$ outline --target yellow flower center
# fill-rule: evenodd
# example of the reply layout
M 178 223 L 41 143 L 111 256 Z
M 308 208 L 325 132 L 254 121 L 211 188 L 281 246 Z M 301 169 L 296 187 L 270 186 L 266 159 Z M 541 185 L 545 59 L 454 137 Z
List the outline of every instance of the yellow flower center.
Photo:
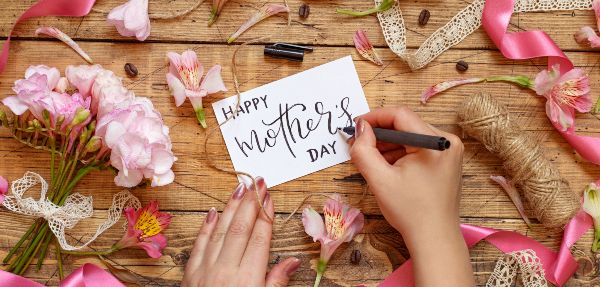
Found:
M 325 212 L 325 223 L 328 236 L 332 239 L 335 240 L 339 238 L 344 234 L 346 227 L 341 213 L 336 213 L 334 214 L 329 212 Z
M 153 236 L 161 232 L 162 230 L 161 226 L 156 216 L 146 210 L 143 210 L 140 215 L 134 226 L 134 228 L 143 232 L 141 236 L 142 238 L 149 237 Z
M 582 83 L 580 83 L 581 77 L 576 79 L 568 80 L 558 85 L 553 88 L 555 94 L 558 95 L 558 100 L 561 104 L 566 105 L 571 107 L 575 107 L 578 97 L 585 95 L 582 90 Z

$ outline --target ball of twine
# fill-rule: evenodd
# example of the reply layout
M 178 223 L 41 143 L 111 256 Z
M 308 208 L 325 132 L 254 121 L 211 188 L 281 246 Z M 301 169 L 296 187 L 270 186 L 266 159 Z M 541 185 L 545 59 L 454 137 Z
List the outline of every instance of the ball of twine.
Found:
M 544 226 L 552 228 L 557 227 L 562 227 L 576 214 L 580 206 L 578 196 L 572 192 L 567 181 L 561 177 L 559 172 L 543 154 L 539 144 L 526 135 L 511 121 L 507 108 L 489 95 L 477 95 L 466 99 L 462 104 L 458 112 L 459 116 L 463 121 L 459 124 L 468 135 L 482 142 L 487 149 L 503 160 L 505 170 L 517 187 L 520 187 L 525 198 L 534 212 L 536 217 Z

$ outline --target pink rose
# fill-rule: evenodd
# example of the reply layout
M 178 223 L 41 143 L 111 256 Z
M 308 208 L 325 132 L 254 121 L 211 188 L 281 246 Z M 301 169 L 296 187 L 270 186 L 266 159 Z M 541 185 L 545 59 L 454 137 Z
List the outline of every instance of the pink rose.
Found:
M 119 6 L 110 11 L 107 21 L 115 26 L 118 32 L 123 36 L 129 37 L 134 36 L 140 41 L 144 41 L 149 36 L 151 28 L 150 25 L 150 21 L 148 13 L 148 0 L 131 0 L 126 3 Z

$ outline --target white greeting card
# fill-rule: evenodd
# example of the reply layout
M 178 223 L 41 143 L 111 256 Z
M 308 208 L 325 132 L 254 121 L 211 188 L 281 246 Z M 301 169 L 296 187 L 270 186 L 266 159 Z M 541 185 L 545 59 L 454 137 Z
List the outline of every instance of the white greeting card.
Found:
M 344 136 L 337 131 L 338 128 L 353 125 L 353 118 L 368 112 L 369 108 L 351 57 L 348 56 L 334 61 L 270 83 L 241 94 L 240 108 L 235 112 L 237 97 L 233 96 L 214 103 L 213 108 L 219 124 L 234 114 L 235 118 L 220 127 L 235 169 L 265 178 L 268 188 L 349 160 L 349 147 Z

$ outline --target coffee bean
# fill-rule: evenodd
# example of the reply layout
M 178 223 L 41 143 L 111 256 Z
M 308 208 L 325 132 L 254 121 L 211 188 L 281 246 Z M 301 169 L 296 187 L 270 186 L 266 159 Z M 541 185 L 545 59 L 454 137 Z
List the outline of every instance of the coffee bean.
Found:
M 430 17 L 430 13 L 427 9 L 423 9 L 420 13 L 418 20 L 419 25 L 426 25 Z
M 306 4 L 302 4 L 299 8 L 299 12 L 298 13 L 301 18 L 307 18 L 309 16 L 310 10 L 310 6 Z
M 356 249 L 352 251 L 350 258 L 350 262 L 355 265 L 359 264 L 362 256 L 360 250 Z
M 130 63 L 126 63 L 124 67 L 126 74 L 130 77 L 135 77 L 138 75 L 138 71 L 135 65 L 134 65 Z
M 456 63 L 456 68 L 457 70 L 462 72 L 467 71 L 469 66 L 467 62 L 463 60 L 461 60 Z

